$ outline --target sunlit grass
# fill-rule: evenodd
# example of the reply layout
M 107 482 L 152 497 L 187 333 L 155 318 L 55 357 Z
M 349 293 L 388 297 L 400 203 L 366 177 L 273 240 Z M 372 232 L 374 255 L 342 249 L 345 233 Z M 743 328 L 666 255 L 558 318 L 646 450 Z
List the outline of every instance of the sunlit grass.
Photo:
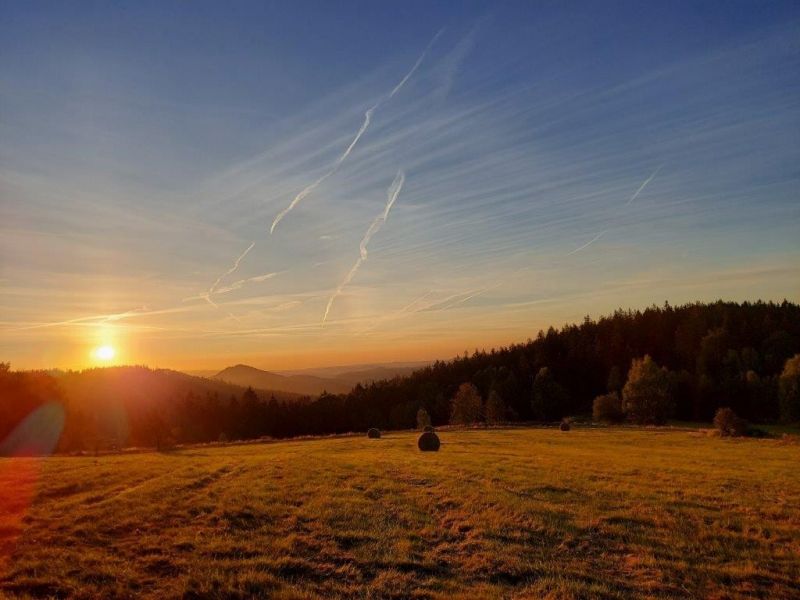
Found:
M 418 453 L 415 433 L 386 434 L 379 441 L 358 437 L 188 449 L 171 453 L 48 459 L 42 464 L 37 493 L 29 510 L 6 501 L 0 523 L 0 541 L 14 552 L 0 579 L 0 595 L 200 597 L 375 598 L 636 597 L 796 597 L 800 590 L 800 446 L 776 440 L 730 440 L 706 437 L 684 431 L 592 430 L 578 428 L 567 433 L 545 429 L 444 431 L 439 453 Z

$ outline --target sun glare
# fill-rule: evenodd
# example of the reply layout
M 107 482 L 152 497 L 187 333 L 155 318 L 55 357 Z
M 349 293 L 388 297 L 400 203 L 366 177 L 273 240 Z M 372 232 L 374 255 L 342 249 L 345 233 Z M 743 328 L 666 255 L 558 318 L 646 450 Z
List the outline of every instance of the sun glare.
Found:
M 93 351 L 93 355 L 95 359 L 102 361 L 109 361 L 114 358 L 116 353 L 114 348 L 109 345 L 105 345 L 97 348 Z

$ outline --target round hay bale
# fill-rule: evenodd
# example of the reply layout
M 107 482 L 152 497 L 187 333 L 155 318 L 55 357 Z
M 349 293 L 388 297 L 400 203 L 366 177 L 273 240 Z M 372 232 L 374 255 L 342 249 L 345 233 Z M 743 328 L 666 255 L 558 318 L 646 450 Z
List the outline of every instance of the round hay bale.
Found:
M 428 432 L 426 431 L 419 436 L 418 443 L 418 447 L 420 451 L 438 451 L 440 447 L 440 440 L 436 433 L 432 431 Z
M 563 431 L 570 431 L 571 427 L 569 422 L 566 420 L 562 420 L 561 424 L 560 425 L 560 430 Z
M 433 426 L 429 425 L 428 425 L 424 427 L 423 431 L 426 432 L 434 432 L 435 430 Z
M 381 431 L 375 428 L 370 428 L 367 433 L 368 438 L 373 439 L 377 439 L 381 438 Z

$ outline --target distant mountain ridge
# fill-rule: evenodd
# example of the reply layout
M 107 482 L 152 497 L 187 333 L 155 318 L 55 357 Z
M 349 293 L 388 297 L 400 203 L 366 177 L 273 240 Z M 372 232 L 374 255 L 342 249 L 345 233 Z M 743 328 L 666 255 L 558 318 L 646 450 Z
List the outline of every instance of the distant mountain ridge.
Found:
M 263 370 L 249 365 L 240 364 L 224 369 L 210 379 L 222 381 L 241 386 L 283 391 L 298 394 L 316 396 L 325 392 L 337 394 L 349 392 L 357 383 L 366 384 L 380 380 L 409 375 L 426 363 L 414 363 L 395 365 L 358 365 L 349 370 L 345 367 L 333 367 L 325 369 L 282 373 Z M 320 376 L 314 372 L 331 372 L 331 376 Z
M 210 379 L 245 387 L 276 390 L 298 394 L 316 396 L 326 391 L 332 393 L 347 393 L 353 386 L 337 379 L 317 377 L 310 375 L 283 375 L 242 364 L 238 364 L 231 367 L 227 367 L 215 375 Z

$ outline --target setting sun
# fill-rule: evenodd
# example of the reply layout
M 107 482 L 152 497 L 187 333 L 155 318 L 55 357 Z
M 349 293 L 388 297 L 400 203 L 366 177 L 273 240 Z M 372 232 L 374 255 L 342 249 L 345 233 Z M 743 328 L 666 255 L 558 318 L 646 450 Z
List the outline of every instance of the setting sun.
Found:
M 109 361 L 114 358 L 116 353 L 114 348 L 109 345 L 105 345 L 97 348 L 93 351 L 93 355 L 95 359 L 102 361 Z

